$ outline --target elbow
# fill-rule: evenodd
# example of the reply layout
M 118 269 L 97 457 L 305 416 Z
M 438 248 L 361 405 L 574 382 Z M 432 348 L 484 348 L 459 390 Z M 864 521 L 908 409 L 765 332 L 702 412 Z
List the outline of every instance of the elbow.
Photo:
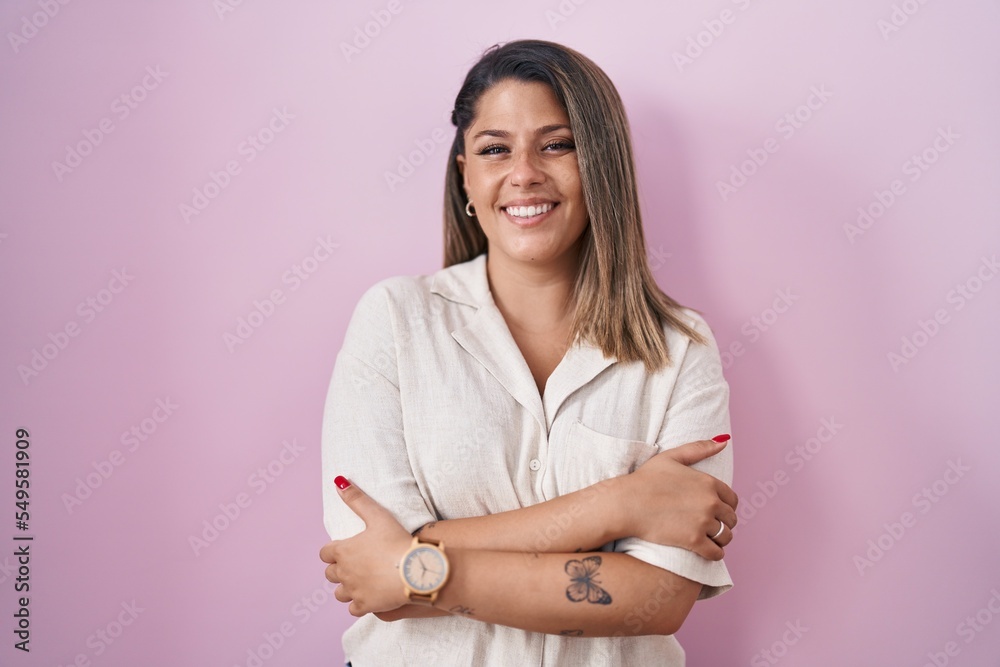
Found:
M 676 609 L 671 607 L 659 610 L 656 614 L 648 615 L 644 614 L 640 615 L 630 614 L 626 621 L 626 627 L 631 636 L 653 635 L 672 635 L 679 631 L 687 616 L 687 610 Z M 643 617 L 648 620 L 643 622 Z
M 686 619 L 690 608 L 682 609 L 673 609 L 666 613 L 662 613 L 657 621 L 655 634 L 662 635 L 672 635 L 679 631 Z
M 701 585 L 689 580 L 684 580 L 679 590 L 673 588 L 668 595 L 661 595 L 655 592 L 624 617 L 625 633 L 635 636 L 644 635 L 672 635 L 679 631 L 688 616 L 701 589 Z
M 636 636 L 659 635 L 672 635 L 679 631 L 687 616 L 686 611 L 671 609 L 662 609 L 654 614 L 650 614 L 643 610 L 631 612 L 626 615 L 621 626 L 612 636 Z

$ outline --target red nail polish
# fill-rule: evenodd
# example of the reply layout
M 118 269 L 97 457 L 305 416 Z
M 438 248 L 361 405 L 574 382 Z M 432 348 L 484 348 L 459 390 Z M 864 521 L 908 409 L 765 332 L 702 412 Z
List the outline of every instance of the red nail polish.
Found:
M 339 475 L 334 480 L 335 484 L 339 489 L 344 490 L 352 484 L 344 477 Z
M 726 442 L 731 439 L 731 434 L 722 434 L 716 436 L 711 439 L 714 441 L 720 443 Z

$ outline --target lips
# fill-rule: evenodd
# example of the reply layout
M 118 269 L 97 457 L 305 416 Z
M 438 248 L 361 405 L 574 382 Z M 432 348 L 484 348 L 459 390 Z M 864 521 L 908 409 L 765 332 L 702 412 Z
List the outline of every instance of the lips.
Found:
M 508 206 L 501 209 L 508 220 L 522 227 L 537 225 L 547 218 L 558 205 L 558 202 L 541 202 L 537 204 L 522 206 Z
M 558 202 L 550 200 L 533 199 L 531 200 L 519 200 L 500 207 L 504 210 L 514 215 L 529 216 L 544 212 L 557 205 Z

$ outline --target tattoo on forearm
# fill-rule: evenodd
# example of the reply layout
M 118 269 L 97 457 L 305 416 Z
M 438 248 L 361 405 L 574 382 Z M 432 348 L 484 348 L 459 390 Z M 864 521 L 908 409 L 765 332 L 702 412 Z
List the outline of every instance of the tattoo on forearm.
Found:
M 609 593 L 601 587 L 597 577 L 599 568 L 602 561 L 599 555 L 578 560 L 569 560 L 565 565 L 565 571 L 570 577 L 571 582 L 566 591 L 566 595 L 569 600 L 575 602 L 586 601 L 596 604 L 610 604 L 612 599 Z
M 559 631 L 559 635 L 564 636 L 568 636 L 577 637 L 583 635 L 583 629 L 567 629 Z
M 412 536 L 417 536 L 421 534 L 425 529 L 434 527 L 436 524 L 436 522 L 431 522 L 422 526 L 412 533 Z
M 449 612 L 454 613 L 470 616 L 474 616 L 474 609 L 461 605 L 456 605 L 448 609 Z

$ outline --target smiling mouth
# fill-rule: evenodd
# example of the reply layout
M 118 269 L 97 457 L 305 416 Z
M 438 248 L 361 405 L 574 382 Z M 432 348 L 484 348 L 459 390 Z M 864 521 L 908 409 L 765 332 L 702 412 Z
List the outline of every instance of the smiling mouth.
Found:
M 528 206 L 520 206 L 502 207 L 502 210 L 509 220 L 522 225 L 528 223 L 540 222 L 560 204 L 557 202 L 552 202 L 543 204 Z

